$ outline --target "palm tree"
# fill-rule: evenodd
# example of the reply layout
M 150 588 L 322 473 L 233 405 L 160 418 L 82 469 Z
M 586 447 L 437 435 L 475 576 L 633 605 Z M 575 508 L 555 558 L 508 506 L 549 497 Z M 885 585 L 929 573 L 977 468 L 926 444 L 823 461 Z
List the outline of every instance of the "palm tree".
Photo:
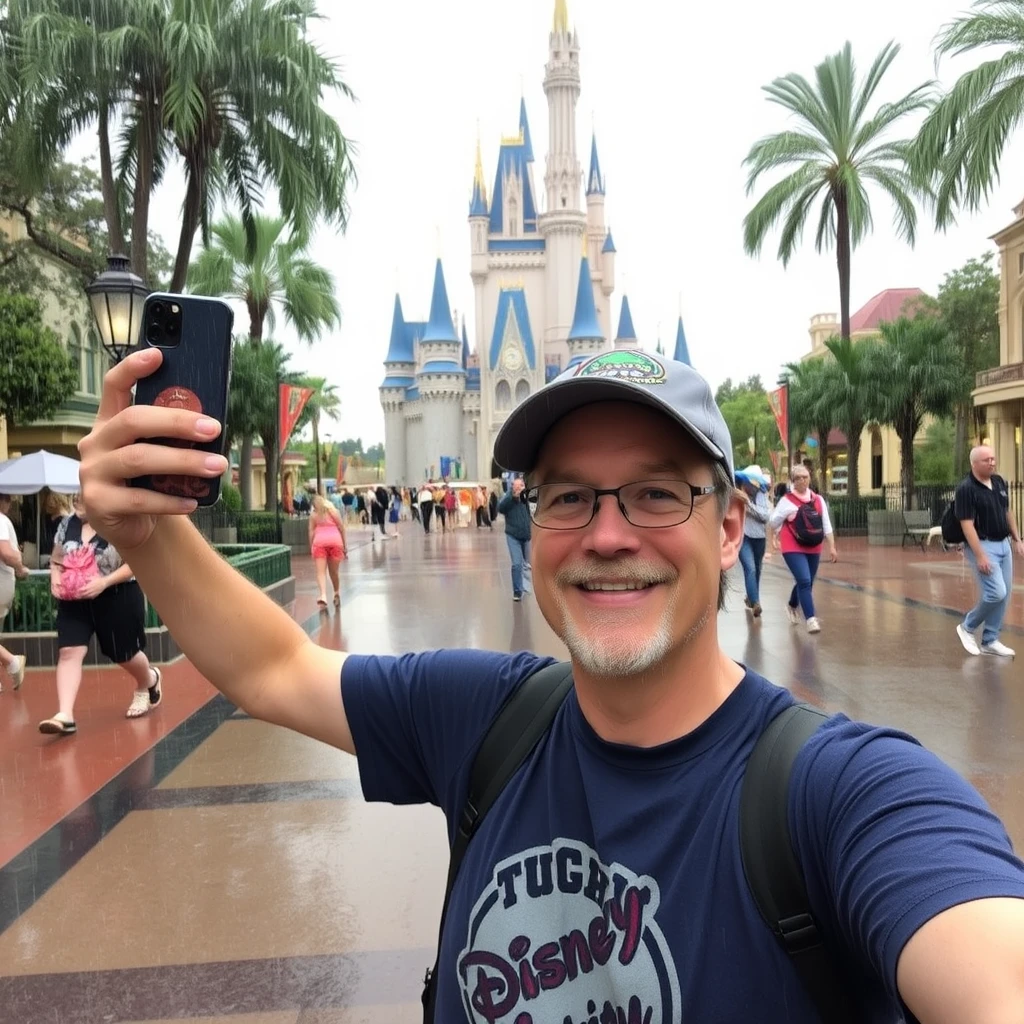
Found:
M 943 228 L 953 222 L 955 209 L 977 210 L 999 178 L 999 162 L 1007 140 L 1024 116 L 1024 0 L 976 0 L 971 13 L 964 13 L 943 27 L 936 40 L 936 58 L 955 56 L 990 47 L 1000 47 L 999 55 L 962 75 L 930 113 L 923 124 L 913 153 L 914 165 L 920 172 L 935 174 L 936 224 Z
M 257 214 L 254 219 L 255 246 L 250 250 L 248 235 L 240 217 L 227 216 L 211 228 L 211 245 L 201 252 L 189 270 L 188 289 L 197 294 L 226 296 L 242 302 L 248 311 L 250 343 L 259 346 L 266 328 L 275 329 L 278 309 L 304 342 L 313 342 L 325 330 L 340 325 L 340 310 L 335 294 L 332 274 L 308 258 L 306 237 L 293 233 L 287 234 L 285 217 L 269 217 Z M 252 434 L 241 438 L 240 473 L 244 508 L 251 509 L 251 478 Z M 264 435 L 268 480 L 277 480 L 277 442 L 275 429 L 269 439 Z M 271 396 L 277 401 L 277 387 L 274 383 Z
M 785 267 L 793 256 L 812 206 L 820 200 L 815 238 L 816 251 L 835 248 L 839 276 L 842 338 L 850 337 L 850 254 L 873 227 L 867 185 L 874 185 L 887 195 L 895 208 L 894 224 L 898 234 L 913 246 L 918 222 L 913 197 L 925 191 L 907 169 L 910 141 L 888 139 L 889 131 L 908 115 L 929 106 L 932 83 L 923 84 L 895 102 L 880 104 L 871 115 L 867 111 L 885 74 L 900 50 L 891 42 L 877 55 L 866 77 L 859 83 L 849 42 L 841 51 L 826 58 L 815 70 L 814 84 L 794 72 L 764 87 L 770 99 L 795 116 L 799 126 L 761 139 L 752 147 L 743 164 L 750 167 L 747 183 L 748 196 L 764 173 L 796 165 L 793 171 L 769 188 L 744 219 L 744 246 L 749 255 L 758 255 L 770 229 L 783 222 L 777 255 Z
M 927 415 L 950 416 L 959 397 L 962 357 L 952 342 L 942 321 L 926 313 L 912 318 L 902 317 L 893 322 L 879 324 L 881 340 L 877 355 L 880 370 L 875 377 L 879 424 L 892 426 L 899 437 L 901 453 L 901 485 L 905 510 L 912 508 L 914 488 L 914 442 Z
M 314 393 L 308 401 L 296 425 L 295 431 L 303 429 L 308 424 L 312 426 L 312 438 L 316 460 L 316 479 L 317 493 L 322 493 L 322 468 L 320 456 L 319 430 L 322 416 L 336 422 L 340 414 L 341 402 L 336 386 L 327 384 L 324 377 L 305 377 L 300 381 L 303 386 L 313 389 Z M 288 444 L 285 438 L 281 446 Z
M 826 389 L 825 377 L 829 370 L 823 359 L 810 359 L 803 362 L 786 364 L 783 376 L 789 387 L 789 430 L 805 436 L 812 434 L 817 436 L 818 472 L 819 487 L 824 487 L 827 471 L 828 437 L 833 427 L 837 426 L 833 409 L 822 398 Z M 787 437 L 787 450 L 792 452 L 792 445 Z
M 307 36 L 308 21 L 318 18 L 315 0 L 103 0 L 8 0 L 21 80 L 30 84 L 24 105 L 37 130 L 39 152 L 43 157 L 63 151 L 84 128 L 97 128 L 105 210 L 111 241 L 146 239 L 151 195 L 171 164 L 180 160 L 185 172 L 186 190 L 171 290 L 184 287 L 196 230 L 207 236 L 211 213 L 218 202 L 230 199 L 241 212 L 250 247 L 255 247 L 255 216 L 265 185 L 273 188 L 284 216 L 299 234 L 307 234 L 321 217 L 343 229 L 347 219 L 347 191 L 353 176 L 350 145 L 323 104 L 335 95 L 352 96 L 337 67 Z M 132 245 L 132 269 L 146 280 L 146 246 Z M 112 124 L 120 124 L 119 154 L 115 160 L 110 134 Z M 126 211 L 131 208 L 131 231 L 124 231 Z
M 859 498 L 859 462 L 863 430 L 877 414 L 877 387 L 875 381 L 877 344 L 873 341 L 852 342 L 835 336 L 824 343 L 830 355 L 823 357 L 824 369 L 819 382 L 821 389 L 818 400 L 824 408 L 830 409 L 834 425 L 846 435 L 848 458 L 848 497 L 855 499 Z

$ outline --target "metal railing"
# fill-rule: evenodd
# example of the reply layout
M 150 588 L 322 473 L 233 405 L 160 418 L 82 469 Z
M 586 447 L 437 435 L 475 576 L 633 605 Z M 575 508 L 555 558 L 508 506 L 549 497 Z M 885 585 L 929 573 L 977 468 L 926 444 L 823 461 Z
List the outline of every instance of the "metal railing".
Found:
M 910 504 L 911 508 L 917 510 L 930 510 L 933 526 L 939 525 L 943 514 L 954 497 L 957 483 L 945 484 L 920 484 L 915 486 Z M 1024 481 L 1008 481 L 1010 508 L 1018 524 L 1024 523 Z M 887 509 L 895 511 L 906 511 L 908 503 L 902 486 L 898 484 L 890 484 L 882 487 Z
M 7 616 L 0 624 L 0 633 L 47 633 L 56 631 L 57 603 L 50 592 L 49 572 L 36 572 L 28 579 L 17 584 L 12 606 Z M 220 552 L 233 567 L 262 589 L 291 577 L 291 551 L 286 545 L 239 545 L 217 546 Z M 146 601 L 146 628 L 159 628 L 162 623 L 154 607 Z
M 271 511 L 232 512 L 222 502 L 208 508 L 199 508 L 190 517 L 199 531 L 211 541 L 216 541 L 215 530 L 235 529 L 237 544 L 281 544 L 281 522 L 284 517 Z

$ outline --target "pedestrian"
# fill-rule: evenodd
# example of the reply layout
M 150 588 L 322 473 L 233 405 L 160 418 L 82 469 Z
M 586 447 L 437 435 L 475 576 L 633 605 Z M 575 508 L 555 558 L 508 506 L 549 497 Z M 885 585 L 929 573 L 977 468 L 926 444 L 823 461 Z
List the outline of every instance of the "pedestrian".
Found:
M 766 528 L 771 512 L 767 498 L 768 482 L 758 465 L 752 465 L 736 473 L 737 483 L 746 496 L 747 501 L 744 525 L 744 539 L 738 556 L 744 573 L 745 596 L 745 606 L 755 619 L 762 615 L 759 590 L 762 568 L 766 547 Z
M 514 480 L 511 488 L 498 503 L 498 512 L 503 515 L 505 523 L 505 535 L 511 561 L 511 575 L 513 595 L 513 601 L 521 602 L 524 592 L 524 579 L 526 566 L 530 565 L 531 521 L 525 493 L 525 482 L 520 476 Z
M 315 563 L 318 592 L 317 604 L 322 609 L 327 609 L 327 578 L 329 574 L 334 593 L 333 598 L 335 607 L 340 605 L 339 567 L 341 560 L 347 557 L 347 544 L 344 520 L 338 510 L 317 493 L 312 500 L 312 510 L 309 519 L 308 534 L 311 553 Z
M 965 556 L 972 566 L 978 584 L 979 600 L 957 627 L 957 633 L 964 648 L 971 655 L 984 654 L 1013 659 L 1015 651 L 1000 641 L 999 636 L 1013 586 L 1013 549 L 1024 558 L 1024 543 L 1009 503 L 1009 491 L 1005 479 L 996 473 L 996 457 L 990 446 L 977 446 L 970 453 L 971 471 L 956 488 L 953 513 L 960 522 L 965 541 Z M 980 646 L 976 634 L 980 628 L 982 633 Z
M 326 650 L 210 547 L 187 517 L 195 503 L 126 486 L 123 469 L 215 477 L 227 464 L 203 451 L 137 439 L 199 440 L 218 433 L 200 415 L 131 404 L 131 387 L 161 364 L 158 349 L 134 352 L 107 372 L 98 417 L 80 445 L 82 481 L 91 518 L 125 549 L 165 623 L 183 650 L 226 697 L 253 717 L 287 727 L 356 755 L 364 796 L 373 801 L 440 804 L 461 858 L 444 918 L 426 1011 L 437 1024 L 460 1021 L 755 1021 L 817 1024 L 826 1019 L 888 1024 L 903 1017 L 925 1024 L 1019 1020 L 1024 1000 L 1024 866 L 1014 853 L 1005 826 L 964 778 L 904 733 L 794 707 L 794 695 L 734 661 L 719 644 L 722 575 L 735 564 L 743 538 L 744 500 L 735 490 L 731 437 L 708 384 L 687 364 L 628 350 L 600 353 L 564 373 L 511 410 L 495 441 L 495 460 L 528 473 L 526 515 L 532 519 L 537 606 L 571 656 L 567 667 L 535 654 L 445 650 L 384 656 Z M 780 856 L 766 865 L 741 818 L 747 786 L 770 782 L 766 805 L 779 811 L 765 840 Z M 800 720 L 817 723 L 789 753 L 785 776 L 749 759 L 778 724 Z M 775 913 L 755 900 L 745 866 L 751 856 L 773 877 L 797 878 L 796 894 Z M 508 762 L 492 809 L 481 818 L 468 798 L 475 769 Z M 511 730 L 498 738 L 518 756 L 478 764 L 476 754 L 498 715 Z M 503 711 L 544 710 L 541 735 Z M 830 999 L 836 1016 L 817 1012 Z
M 13 603 L 17 579 L 27 578 L 31 573 L 23 562 L 16 532 L 12 522 L 8 515 L 11 507 L 11 495 L 0 494 L 0 625 L 2 625 Z M 19 690 L 24 680 L 27 656 L 13 654 L 0 644 L 0 664 L 6 669 L 15 690 Z
M 438 525 L 439 529 L 442 534 L 448 532 L 447 511 L 447 507 L 445 501 L 447 485 L 439 482 L 433 491 L 433 503 L 435 518 Z
M 418 496 L 418 500 L 423 527 L 426 534 L 430 533 L 431 520 L 434 506 L 433 491 L 429 482 L 426 482 L 420 490 Z
M 57 602 L 57 635 L 58 655 L 56 682 L 59 711 L 38 725 L 41 734 L 67 735 L 77 732 L 74 709 L 82 678 L 84 660 L 94 635 L 102 654 L 125 670 L 135 683 L 134 694 L 125 714 L 128 719 L 143 717 L 162 702 L 162 671 L 150 663 L 146 654 L 145 598 L 130 566 L 126 564 L 113 544 L 99 533 L 90 520 L 80 495 L 75 495 L 72 514 L 64 518 L 57 530 L 50 566 L 51 591 Z
M 392 486 L 390 492 L 390 501 L 388 511 L 388 520 L 393 527 L 393 533 L 388 536 L 399 537 L 398 524 L 402 513 L 403 507 L 402 496 L 397 487 Z

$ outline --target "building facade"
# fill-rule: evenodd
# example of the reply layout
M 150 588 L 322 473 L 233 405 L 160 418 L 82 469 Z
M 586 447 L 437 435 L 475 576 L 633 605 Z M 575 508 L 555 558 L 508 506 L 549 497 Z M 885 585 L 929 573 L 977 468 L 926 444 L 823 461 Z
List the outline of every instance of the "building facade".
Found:
M 611 333 L 616 249 L 605 219 L 605 180 L 593 137 L 585 179 L 577 150 L 576 106 L 580 93 L 580 46 L 577 33 L 570 27 L 565 0 L 556 0 L 543 86 L 548 102 L 548 141 L 543 178 L 539 180 L 525 101 L 521 101 L 517 133 L 502 138 L 492 188 L 487 190 L 479 141 L 468 212 L 473 307 L 458 325 L 452 313 L 441 258 L 436 262 L 428 319 L 407 321 L 400 296 L 396 295 L 380 399 L 385 416 L 386 481 L 395 485 L 459 474 L 464 480 L 489 477 L 494 438 L 511 409 L 563 370 L 597 352 L 638 346 L 628 301 L 622 298 L 616 333 Z

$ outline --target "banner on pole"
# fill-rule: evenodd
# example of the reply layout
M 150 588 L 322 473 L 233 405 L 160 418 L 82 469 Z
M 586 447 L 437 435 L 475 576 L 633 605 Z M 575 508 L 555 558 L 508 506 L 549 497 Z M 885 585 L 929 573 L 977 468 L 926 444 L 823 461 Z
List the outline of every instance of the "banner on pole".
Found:
M 784 384 L 776 390 L 768 393 L 768 398 L 780 435 L 783 446 L 788 452 L 789 448 L 788 384 Z
M 279 437 L 278 441 L 282 456 L 293 430 L 307 403 L 314 393 L 315 389 L 282 383 L 279 387 Z

